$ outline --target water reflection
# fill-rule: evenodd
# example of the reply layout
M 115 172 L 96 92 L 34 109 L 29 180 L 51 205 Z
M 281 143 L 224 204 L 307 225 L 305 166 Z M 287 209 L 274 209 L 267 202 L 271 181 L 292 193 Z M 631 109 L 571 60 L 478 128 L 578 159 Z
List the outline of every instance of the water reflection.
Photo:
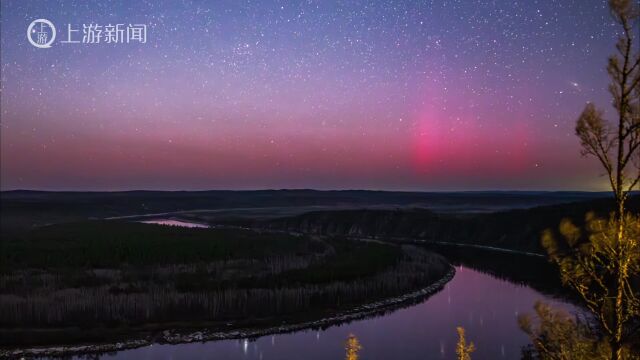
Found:
M 155 224 L 169 226 L 174 226 L 192 228 L 209 228 L 209 225 L 191 222 L 177 220 L 165 219 L 154 219 L 156 220 L 151 220 L 139 221 L 147 224 Z
M 526 286 L 515 284 L 462 266 L 457 269 L 456 277 L 443 290 L 422 303 L 377 317 L 357 321 L 321 330 L 317 329 L 263 337 L 253 340 L 233 340 L 175 345 L 158 345 L 106 355 L 104 359 L 130 360 L 149 359 L 203 359 L 282 360 L 303 358 L 310 360 L 345 359 L 345 340 L 352 334 L 357 334 L 358 343 L 363 346 L 358 355 L 360 359 L 450 359 L 456 359 L 455 349 L 457 341 L 456 326 L 464 327 L 468 338 L 472 339 L 477 349 L 473 354 L 473 359 L 519 359 L 522 346 L 528 343 L 528 338 L 518 327 L 516 315 L 523 311 L 530 311 L 537 300 L 544 300 L 555 305 L 571 309 L 572 307 L 549 298 Z

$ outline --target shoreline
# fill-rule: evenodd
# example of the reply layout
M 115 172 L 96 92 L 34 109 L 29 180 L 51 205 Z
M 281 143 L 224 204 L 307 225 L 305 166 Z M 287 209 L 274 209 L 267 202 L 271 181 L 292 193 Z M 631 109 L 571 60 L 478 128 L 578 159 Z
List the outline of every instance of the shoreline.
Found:
M 155 344 L 176 344 L 261 337 L 262 336 L 287 333 L 307 329 L 326 327 L 357 320 L 380 313 L 397 309 L 417 301 L 421 301 L 441 290 L 446 284 L 454 278 L 456 272 L 455 267 L 449 264 L 449 270 L 442 278 L 423 288 L 403 295 L 365 304 L 315 321 L 305 321 L 292 324 L 259 328 L 244 328 L 227 331 L 209 331 L 205 329 L 198 331 L 185 332 L 175 329 L 163 330 L 160 335 L 153 336 L 149 335 L 144 338 L 104 344 L 95 344 L 68 346 L 35 347 L 22 349 L 6 350 L 0 350 L 0 358 L 17 359 L 28 357 L 60 357 L 76 355 L 95 354 L 134 349 Z

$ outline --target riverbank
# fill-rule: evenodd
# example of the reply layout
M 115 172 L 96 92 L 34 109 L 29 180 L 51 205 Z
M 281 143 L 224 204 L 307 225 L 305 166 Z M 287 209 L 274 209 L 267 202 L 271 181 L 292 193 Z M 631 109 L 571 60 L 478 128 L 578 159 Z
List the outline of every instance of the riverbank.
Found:
M 105 344 L 96 344 L 72 346 L 40 347 L 12 350 L 0 350 L 0 357 L 7 358 L 40 357 L 59 357 L 75 355 L 104 353 L 148 346 L 155 343 L 162 344 L 173 344 L 231 339 L 240 339 L 253 338 L 272 334 L 285 333 L 306 329 L 321 328 L 360 319 L 396 309 L 422 300 L 442 289 L 455 275 L 455 268 L 449 265 L 449 269 L 445 275 L 430 285 L 407 294 L 359 306 L 347 311 L 342 312 L 318 320 L 272 326 L 264 328 L 242 328 L 229 331 L 217 331 L 213 329 L 206 329 L 190 332 L 178 329 L 165 330 L 158 334 L 141 338 Z

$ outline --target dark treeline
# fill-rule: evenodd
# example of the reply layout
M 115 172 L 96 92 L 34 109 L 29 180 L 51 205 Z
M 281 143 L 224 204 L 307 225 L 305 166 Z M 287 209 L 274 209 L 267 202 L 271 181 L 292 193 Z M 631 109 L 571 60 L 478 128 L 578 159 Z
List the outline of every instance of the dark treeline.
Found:
M 38 227 L 17 237 L 0 242 L 0 259 L 4 269 L 39 268 L 76 268 L 80 267 L 97 268 L 118 267 L 124 265 L 156 265 L 190 263 L 235 259 L 248 259 L 300 253 L 324 252 L 323 244 L 310 239 L 280 234 L 258 234 L 247 230 L 237 230 L 174 227 L 114 220 L 90 221 L 67 223 Z
M 249 221 L 227 222 L 230 224 L 285 231 L 286 232 L 325 235 L 335 235 L 376 238 L 390 240 L 398 240 L 403 238 L 420 239 L 428 241 L 478 245 L 545 254 L 540 241 L 542 232 L 546 229 L 556 229 L 562 219 L 569 218 L 579 225 L 584 223 L 585 214 L 592 211 L 605 216 L 613 209 L 614 203 L 608 198 L 583 202 L 544 206 L 528 209 L 520 209 L 490 213 L 468 214 L 444 214 L 422 209 L 374 210 L 369 209 L 353 210 L 317 211 L 295 216 L 263 221 Z M 636 196 L 629 200 L 628 207 L 630 211 L 640 212 L 640 197 Z

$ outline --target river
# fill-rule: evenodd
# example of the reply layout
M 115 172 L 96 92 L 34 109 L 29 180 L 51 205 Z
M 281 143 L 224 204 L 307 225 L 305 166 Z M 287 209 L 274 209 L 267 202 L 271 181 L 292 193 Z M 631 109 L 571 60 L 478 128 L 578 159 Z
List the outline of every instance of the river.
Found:
M 566 308 L 573 307 L 542 294 L 527 286 L 512 283 L 460 265 L 455 276 L 441 291 L 418 304 L 375 317 L 329 327 L 323 330 L 305 330 L 292 333 L 265 336 L 257 339 L 245 339 L 171 345 L 155 345 L 103 355 L 101 359 L 134 360 L 222 359 L 239 360 L 283 360 L 344 359 L 344 344 L 349 334 L 355 334 L 363 348 L 360 352 L 360 360 L 383 359 L 455 359 L 456 326 L 463 326 L 466 330 L 468 340 L 473 341 L 477 348 L 473 359 L 519 359 L 522 346 L 528 343 L 528 337 L 518 329 L 517 318 L 519 314 L 532 312 L 535 301 L 542 300 Z

